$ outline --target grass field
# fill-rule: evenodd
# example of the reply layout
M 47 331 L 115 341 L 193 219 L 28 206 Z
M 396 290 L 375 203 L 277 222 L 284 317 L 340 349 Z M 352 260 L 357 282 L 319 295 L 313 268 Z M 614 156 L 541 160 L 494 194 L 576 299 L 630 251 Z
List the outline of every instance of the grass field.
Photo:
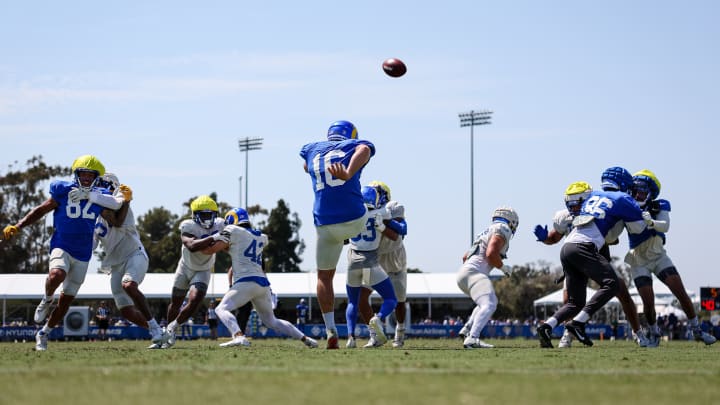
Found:
M 515 404 L 703 404 L 720 403 L 720 344 L 707 347 L 701 343 L 682 341 L 663 342 L 657 349 L 642 349 L 629 342 L 602 341 L 589 348 L 578 345 L 570 349 L 540 349 L 536 340 L 486 340 L 496 345 L 495 349 L 463 350 L 460 340 L 438 339 L 408 339 L 405 349 L 380 348 L 328 351 L 324 349 L 307 349 L 298 341 L 279 339 L 256 339 L 250 348 L 220 348 L 210 340 L 179 341 L 175 348 L 164 350 L 147 350 L 148 341 L 78 342 L 49 342 L 48 352 L 35 352 L 32 343 L 0 343 L 0 404 L 154 404 L 324 404 L 477 404 L 492 403 Z

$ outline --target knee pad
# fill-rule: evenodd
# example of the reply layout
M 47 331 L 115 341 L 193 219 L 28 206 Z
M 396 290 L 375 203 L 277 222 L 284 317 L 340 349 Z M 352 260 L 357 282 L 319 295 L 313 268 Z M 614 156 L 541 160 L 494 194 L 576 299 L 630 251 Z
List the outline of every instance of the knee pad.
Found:
M 657 274 L 658 279 L 664 283 L 666 279 L 670 276 L 679 274 L 674 266 L 664 269 Z
M 652 286 L 652 278 L 647 276 L 643 276 L 639 277 L 634 279 L 634 280 L 636 288 L 639 289 L 642 287 L 648 286 Z
M 208 289 L 208 285 L 206 283 L 200 282 L 196 282 L 192 284 L 191 283 L 190 287 L 195 289 L 200 292 L 205 293 L 206 293 Z

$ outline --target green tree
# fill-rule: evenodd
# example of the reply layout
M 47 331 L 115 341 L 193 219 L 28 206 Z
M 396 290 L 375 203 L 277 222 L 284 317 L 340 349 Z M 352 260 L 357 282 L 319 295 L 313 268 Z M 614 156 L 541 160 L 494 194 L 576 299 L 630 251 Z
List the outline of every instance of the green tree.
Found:
M 268 218 L 267 222 L 261 230 L 269 236 L 269 243 L 263 250 L 266 271 L 271 272 L 300 272 L 299 263 L 303 262 L 300 257 L 304 251 L 305 246 L 304 242 L 299 236 L 299 230 L 301 226 L 301 221 L 297 213 L 290 213 L 289 207 L 284 200 L 280 199 L 277 204 L 276 208 L 272 209 Z
M 177 215 L 172 213 L 163 207 L 153 208 L 145 214 L 138 217 L 137 222 L 137 228 L 142 242 L 148 254 L 149 260 L 148 272 L 170 273 L 175 271 L 178 262 L 180 257 L 181 247 L 181 240 L 178 227 L 180 220 Z
M 11 163 L 5 176 L 0 176 L 0 223 L 3 227 L 9 224 L 13 224 L 23 217 L 33 208 L 39 205 L 48 198 L 42 189 L 47 181 L 52 178 L 69 176 L 71 172 L 70 168 L 59 166 L 49 166 L 43 162 L 42 156 L 34 156 L 25 162 L 24 169 L 20 169 L 17 162 Z M 0 273 L 45 273 L 47 269 L 47 263 L 49 252 L 49 242 L 52 232 L 52 227 L 46 226 L 44 219 L 24 228 L 10 241 L 2 242 L 0 249 Z
M 495 290 L 498 297 L 498 306 L 493 317 L 497 319 L 509 318 L 526 319 L 534 315 L 533 301 L 562 287 L 554 282 L 562 273 L 558 270 L 551 270 L 549 263 L 540 262 L 539 264 L 530 263 L 523 266 L 512 266 L 509 272 L 510 276 L 501 279 L 495 282 Z

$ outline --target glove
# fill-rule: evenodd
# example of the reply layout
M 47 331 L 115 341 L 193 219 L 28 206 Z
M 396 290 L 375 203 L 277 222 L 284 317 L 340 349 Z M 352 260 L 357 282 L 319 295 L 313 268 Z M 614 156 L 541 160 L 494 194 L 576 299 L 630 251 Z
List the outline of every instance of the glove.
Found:
M 534 229 L 534 234 L 537 238 L 537 241 L 544 242 L 548 237 L 548 229 L 546 224 L 544 227 L 541 225 L 537 225 Z
M 375 221 L 374 225 L 378 232 L 381 233 L 385 230 L 386 226 L 383 221 L 383 214 L 379 212 L 375 214 Z
M 3 232 L 4 238 L 6 240 L 12 239 L 11 238 L 19 232 L 19 228 L 17 226 L 13 225 L 8 225 L 4 228 Z
M 647 211 L 643 211 L 642 214 L 643 219 L 645 222 L 648 228 L 653 228 L 655 223 L 655 222 L 652 218 L 651 213 Z
M 123 197 L 123 198 L 126 202 L 130 202 L 133 198 L 133 194 L 132 190 L 129 186 L 122 184 L 118 187 L 119 194 L 120 193 Z
M 73 188 L 68 194 L 68 200 L 72 203 L 76 204 L 80 202 L 82 200 L 87 200 L 89 197 L 89 191 L 84 189 L 77 188 Z

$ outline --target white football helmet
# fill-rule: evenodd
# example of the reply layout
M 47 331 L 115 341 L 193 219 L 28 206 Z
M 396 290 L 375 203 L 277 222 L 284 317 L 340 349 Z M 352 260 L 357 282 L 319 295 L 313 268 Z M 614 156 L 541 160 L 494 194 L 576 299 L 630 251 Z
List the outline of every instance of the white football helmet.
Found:
M 116 191 L 120 184 L 118 177 L 113 173 L 106 172 L 103 176 L 101 176 L 97 186 L 105 188 L 112 192 Z
M 495 209 L 493 213 L 492 218 L 493 222 L 500 220 L 499 221 L 507 223 L 514 234 L 519 224 L 519 219 L 518 215 L 515 210 L 511 207 L 507 206 L 502 206 Z

